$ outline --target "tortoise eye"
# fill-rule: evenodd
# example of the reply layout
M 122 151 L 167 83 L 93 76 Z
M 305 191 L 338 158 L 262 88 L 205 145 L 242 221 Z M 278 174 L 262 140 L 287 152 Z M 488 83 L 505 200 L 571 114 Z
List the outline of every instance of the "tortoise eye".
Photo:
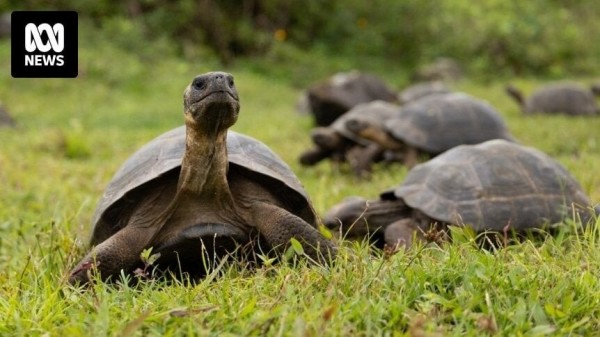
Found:
M 234 86 L 234 78 L 230 76 L 229 78 L 228 76 L 228 82 L 229 86 L 233 88 Z
M 204 88 L 206 84 L 205 80 L 200 78 L 193 80 L 193 87 L 196 89 L 200 90 Z

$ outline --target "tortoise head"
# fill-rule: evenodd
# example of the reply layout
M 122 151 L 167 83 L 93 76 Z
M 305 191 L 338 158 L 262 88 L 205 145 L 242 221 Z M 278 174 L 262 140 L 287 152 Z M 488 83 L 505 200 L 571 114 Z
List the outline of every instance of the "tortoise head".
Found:
M 521 107 L 523 107 L 525 103 L 525 99 L 523 93 L 515 86 L 511 84 L 509 84 L 505 86 L 505 90 L 507 94 L 513 98 Z
M 355 238 L 368 235 L 368 228 L 364 214 L 367 208 L 367 200 L 361 197 L 353 196 L 345 199 L 341 202 L 329 209 L 323 218 L 323 222 L 326 227 L 337 232 L 340 231 L 342 235 L 347 235 L 348 237 Z
M 359 239 L 381 232 L 391 223 L 401 218 L 410 216 L 410 209 L 403 202 L 396 200 L 369 200 L 359 197 L 354 196 L 347 198 L 327 211 L 323 218 L 323 222 L 325 226 L 332 230 L 342 232 L 340 233 L 350 239 Z
M 234 83 L 234 79 L 231 74 L 223 72 L 209 72 L 195 77 L 192 82 L 188 85 L 184 92 L 184 111 L 186 124 L 191 127 L 215 131 L 221 131 L 231 127 L 236 121 L 240 110 L 239 97 Z
M 343 138 L 337 131 L 330 127 L 316 127 L 311 132 L 311 138 L 314 144 L 322 148 L 332 150 L 341 148 L 343 145 Z
M 364 119 L 358 118 L 350 118 L 345 124 L 346 128 L 351 132 L 361 136 L 361 132 L 365 130 L 370 127 L 373 127 L 372 123 L 370 123 L 370 121 Z

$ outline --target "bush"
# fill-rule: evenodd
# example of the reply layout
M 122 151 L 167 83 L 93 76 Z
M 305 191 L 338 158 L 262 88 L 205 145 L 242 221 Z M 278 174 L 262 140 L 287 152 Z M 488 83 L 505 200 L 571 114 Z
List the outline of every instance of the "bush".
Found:
M 384 63 L 408 69 L 442 56 L 455 58 L 474 74 L 484 74 L 564 76 L 569 73 L 586 74 L 599 72 L 596 57 L 600 52 L 600 45 L 594 42 L 600 29 L 599 10 L 595 0 L 568 1 L 552 0 L 534 0 L 526 1 L 484 0 L 477 2 L 462 0 L 449 0 L 436 2 L 375 0 L 368 2 L 357 0 L 317 0 L 308 2 L 276 0 L 185 0 L 176 2 L 165 0 L 131 0 L 124 2 L 113 0 L 87 1 L 65 0 L 8 0 L 0 9 L 75 9 L 83 16 L 89 17 L 100 27 L 111 27 L 115 18 L 128 18 L 141 27 L 144 39 L 150 40 L 167 37 L 177 45 L 179 53 L 187 54 L 192 46 L 209 46 L 225 65 L 241 57 L 258 58 L 271 55 L 274 48 L 281 48 L 280 42 L 291 44 L 299 50 L 349 58 L 354 66 L 367 67 L 371 64 Z

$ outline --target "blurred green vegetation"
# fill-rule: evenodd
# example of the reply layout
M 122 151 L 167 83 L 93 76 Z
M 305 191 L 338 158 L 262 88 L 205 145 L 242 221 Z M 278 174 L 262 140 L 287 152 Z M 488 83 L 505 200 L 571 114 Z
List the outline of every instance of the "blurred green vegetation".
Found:
M 254 66 L 268 72 L 272 63 L 298 63 L 297 73 L 288 74 L 296 83 L 305 84 L 305 77 L 315 78 L 323 75 L 321 67 L 311 67 L 314 56 L 329 58 L 328 72 L 353 67 L 363 69 L 399 67 L 409 73 L 416 66 L 442 56 L 455 58 L 474 76 L 486 77 L 511 76 L 533 76 L 558 77 L 598 74 L 598 58 L 600 46 L 596 41 L 600 30 L 600 7 L 595 0 L 484 0 L 475 2 L 464 0 L 425 1 L 414 0 L 392 1 L 328 0 L 302 1 L 280 0 L 187 0 L 179 1 L 157 0 L 108 0 L 90 1 L 68 0 L 8 0 L 0 4 L 0 11 L 14 10 L 67 9 L 78 11 L 82 20 L 88 20 L 96 27 L 111 32 L 112 38 L 134 51 L 148 49 L 157 42 L 168 45 L 170 51 L 190 58 L 214 55 L 225 65 L 241 61 L 262 61 Z

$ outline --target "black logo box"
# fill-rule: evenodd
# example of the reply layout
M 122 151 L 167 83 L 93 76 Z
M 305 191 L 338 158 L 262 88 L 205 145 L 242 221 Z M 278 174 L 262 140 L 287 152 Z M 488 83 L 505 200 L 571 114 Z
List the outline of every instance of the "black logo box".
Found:
M 13 11 L 11 17 L 11 75 L 15 78 L 73 78 L 78 76 L 78 13 L 74 11 Z M 51 26 L 57 23 L 64 25 L 64 48 L 62 52 L 57 53 L 52 50 L 45 52 L 36 51 L 31 53 L 26 50 L 25 45 L 25 26 L 30 23 L 37 25 L 45 23 Z M 26 55 L 35 55 L 46 55 L 46 57 L 53 55 L 63 55 L 63 65 L 42 65 L 34 66 L 25 64 Z M 44 42 L 48 41 L 48 36 L 44 32 L 41 37 Z

